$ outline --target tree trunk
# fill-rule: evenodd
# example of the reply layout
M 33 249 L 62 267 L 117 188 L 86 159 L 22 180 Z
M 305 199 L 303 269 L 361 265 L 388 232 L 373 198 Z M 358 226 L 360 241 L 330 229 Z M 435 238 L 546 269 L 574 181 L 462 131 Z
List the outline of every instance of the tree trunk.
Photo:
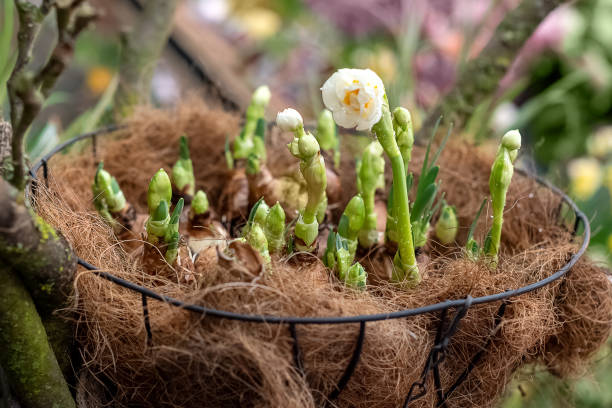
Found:
M 30 295 L 16 274 L 8 267 L 0 264 L 0 364 L 7 375 L 10 386 L 21 405 L 30 408 L 71 408 L 76 406 L 69 389 L 50 346 L 41 320 Z
M 148 103 L 150 98 L 150 90 L 153 73 L 171 30 L 173 21 L 173 17 L 177 4 L 177 0 L 147 0 L 144 5 L 142 14 L 138 19 L 135 28 L 122 39 L 122 48 L 119 73 L 119 84 L 115 98 L 115 113 L 121 118 L 129 116 L 136 105 Z

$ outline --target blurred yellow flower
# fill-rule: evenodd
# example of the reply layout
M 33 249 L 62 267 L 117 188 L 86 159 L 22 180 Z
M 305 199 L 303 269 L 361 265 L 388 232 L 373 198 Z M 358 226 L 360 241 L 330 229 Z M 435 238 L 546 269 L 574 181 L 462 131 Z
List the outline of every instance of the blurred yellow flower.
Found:
M 607 242 L 607 248 L 609 253 L 612 253 L 612 235 L 611 233 L 608 237 Z
M 390 82 L 395 78 L 396 74 L 397 61 L 394 53 L 391 49 L 384 47 L 380 47 L 374 50 L 361 49 L 355 52 L 355 56 L 354 58 L 357 66 L 368 68 L 379 74 L 384 81 Z
M 578 199 L 584 201 L 589 199 L 599 188 L 602 182 L 602 169 L 600 163 L 594 158 L 581 158 L 572 160 L 568 165 L 567 169 L 570 180 L 570 189 L 572 194 Z
M 251 8 L 235 16 L 236 17 L 250 36 L 258 40 L 261 40 L 270 37 L 278 32 L 282 24 L 280 16 L 273 11 L 265 8 Z
M 107 87 L 111 81 L 112 77 L 112 73 L 107 67 L 101 66 L 97 66 L 90 69 L 87 74 L 86 82 L 88 87 L 93 94 L 98 95 L 102 94 Z
M 610 162 L 605 166 L 604 171 L 604 175 L 603 177 L 605 186 L 609 189 L 612 194 L 612 162 Z
M 587 150 L 590 155 L 600 158 L 606 157 L 612 153 L 612 126 L 605 126 L 600 128 L 588 138 L 587 143 Z

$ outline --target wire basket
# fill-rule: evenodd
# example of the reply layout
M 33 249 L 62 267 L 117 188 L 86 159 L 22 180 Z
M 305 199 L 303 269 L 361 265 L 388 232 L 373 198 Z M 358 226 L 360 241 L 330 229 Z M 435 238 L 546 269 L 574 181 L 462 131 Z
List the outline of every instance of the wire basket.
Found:
M 570 256 L 570 260 L 557 271 L 546 278 L 516 289 L 474 298 L 469 295 L 462 299 L 452 299 L 437 303 L 388 313 L 334 317 L 301 317 L 243 314 L 186 303 L 178 299 L 159 294 L 153 290 L 100 270 L 85 260 L 78 258 L 78 264 L 99 277 L 130 290 L 141 294 L 143 315 L 148 345 L 153 344 L 153 329 L 150 323 L 148 304 L 150 298 L 203 316 L 247 322 L 281 325 L 287 325 L 293 343 L 292 350 L 294 367 L 299 373 L 304 374 L 299 338 L 296 326 L 304 325 L 360 324 L 350 360 L 332 392 L 328 396 L 328 401 L 334 401 L 345 388 L 359 363 L 360 357 L 366 334 L 367 323 L 392 319 L 398 319 L 431 313 L 439 313 L 439 321 L 433 347 L 428 351 L 428 357 L 418 380 L 412 384 L 402 406 L 408 407 L 410 403 L 426 395 L 429 391 L 427 385 L 431 373 L 433 379 L 438 407 L 445 407 L 447 399 L 466 379 L 487 351 L 501 323 L 508 303 L 510 299 L 536 290 L 564 277 L 584 254 L 589 244 L 591 233 L 590 225 L 587 217 L 567 195 L 544 179 L 521 170 L 516 170 L 526 177 L 530 177 L 559 196 L 576 216 L 572 235 L 577 236 L 582 223 L 581 233 L 583 241 L 578 251 Z M 443 389 L 440 378 L 441 363 L 445 358 L 449 346 L 463 319 L 472 306 L 497 302 L 501 302 L 494 317 L 494 329 L 460 374 L 447 389 Z M 36 174 L 42 169 L 42 182 L 48 185 L 49 169 L 48 163 L 51 158 L 79 141 L 91 139 L 92 153 L 96 158 L 98 137 L 110 134 L 120 127 L 112 126 L 75 137 L 57 146 L 32 166 L 29 172 L 31 179 L 26 195 L 27 200 L 36 194 L 37 187 L 41 181 Z

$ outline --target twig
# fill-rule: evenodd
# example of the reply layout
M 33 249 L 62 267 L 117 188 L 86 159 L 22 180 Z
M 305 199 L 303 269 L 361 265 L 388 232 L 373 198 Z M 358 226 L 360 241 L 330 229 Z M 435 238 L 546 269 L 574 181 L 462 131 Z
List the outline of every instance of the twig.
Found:
M 31 124 L 40 111 L 44 101 L 73 54 L 75 37 L 97 16 L 91 7 L 82 0 L 64 1 L 44 0 L 39 8 L 28 0 L 14 0 L 19 17 L 18 46 L 18 54 L 16 64 L 7 84 L 11 111 L 11 121 L 13 129 L 12 146 L 13 175 L 11 181 L 14 186 L 21 190 L 25 188 L 26 178 L 26 168 L 24 139 Z M 31 59 L 32 49 L 35 43 L 43 20 L 52 8 L 56 8 L 56 16 L 58 36 L 58 41 L 49 59 L 37 74 L 26 72 L 26 68 Z
M 72 57 L 74 50 L 74 45 L 76 38 L 80 33 L 84 29 L 97 17 L 95 10 L 86 3 L 80 5 L 78 1 L 67 8 L 56 8 L 56 17 L 58 32 L 58 41 L 48 61 L 35 78 L 34 81 L 35 86 L 40 86 L 40 91 L 46 98 L 59 76 L 64 70 Z
M 50 1 L 44 1 L 40 8 L 26 0 L 14 0 L 19 20 L 19 28 L 17 36 L 18 44 L 18 54 L 15 66 L 7 83 L 7 88 L 9 97 L 11 122 L 13 127 L 12 150 L 13 165 L 14 169 L 11 182 L 22 191 L 25 185 L 25 154 L 24 139 L 27 128 L 40 109 L 41 104 L 32 92 L 32 88 L 27 77 L 24 73 L 24 69 L 31 59 L 33 46 L 39 31 L 41 23 L 50 9 L 49 5 Z M 28 125 L 24 124 L 29 120 Z

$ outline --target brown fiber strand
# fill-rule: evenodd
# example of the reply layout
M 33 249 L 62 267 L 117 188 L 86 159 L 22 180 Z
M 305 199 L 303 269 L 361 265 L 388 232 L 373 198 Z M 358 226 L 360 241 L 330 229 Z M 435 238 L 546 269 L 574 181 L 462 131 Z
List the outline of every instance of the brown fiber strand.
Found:
M 176 279 L 149 275 L 126 252 L 92 208 L 90 185 L 96 166 L 90 154 L 56 156 L 50 163 L 50 189 L 41 188 L 35 202 L 36 210 L 66 236 L 79 256 L 104 270 L 169 296 L 209 307 L 245 313 L 302 316 L 342 316 L 389 312 L 451 299 L 480 296 L 520 287 L 548 276 L 564 265 L 578 245 L 559 218 L 560 199 L 534 182 L 516 173 L 508 195 L 499 268 L 493 272 L 485 264 L 466 261 L 460 252 L 470 224 L 482 200 L 488 194 L 488 176 L 492 158 L 461 142 L 449 145 L 440 159 L 442 187 L 448 202 L 457 207 L 460 224 L 458 243 L 446 247 L 433 243 L 424 249 L 429 258 L 421 286 L 405 291 L 389 284 L 379 284 L 362 293 L 346 289 L 333 280 L 320 262 L 277 259 L 265 274 L 253 279 L 239 277 L 210 263 L 197 286 L 178 283 Z M 319 407 L 341 377 L 355 346 L 359 324 L 297 326 L 306 374 L 304 379 L 292 368 L 291 339 L 287 326 L 236 322 L 196 315 L 150 299 L 149 304 L 154 346 L 147 347 L 140 295 L 83 271 L 77 276 L 74 306 L 78 314 L 78 336 L 86 369 L 81 373 L 80 400 L 89 405 L 184 407 Z M 567 376 L 579 373 L 610 332 L 612 317 L 612 287 L 603 270 L 582 259 L 564 279 L 510 301 L 505 317 L 484 357 L 463 385 L 449 398 L 449 407 L 493 406 L 514 372 L 528 362 L 541 362 L 555 374 Z M 237 118 L 194 101 L 172 111 L 142 110 L 112 139 L 97 142 L 106 167 L 118 180 L 128 200 L 141 212 L 146 208 L 145 190 L 150 177 L 160 166 L 169 171 L 178 154 L 178 137 L 184 133 L 189 137 L 198 187 L 206 190 L 214 207 L 227 177 L 223 153 L 225 138 L 239 132 Z M 412 382 L 417 381 L 434 340 L 438 314 L 368 324 L 360 362 L 348 385 L 334 404 L 341 407 L 400 407 Z M 491 334 L 498 303 L 471 307 L 452 341 L 441 368 L 442 384 L 447 389 Z M 285 151 L 286 136 L 275 131 L 268 140 L 271 172 L 278 174 L 295 170 L 295 162 Z M 352 160 L 346 154 L 341 173 L 345 203 L 354 191 Z M 482 239 L 491 223 L 487 213 L 480 221 L 476 236 Z M 418 173 L 424 150 L 415 148 L 411 170 Z M 435 407 L 434 391 L 411 406 Z

